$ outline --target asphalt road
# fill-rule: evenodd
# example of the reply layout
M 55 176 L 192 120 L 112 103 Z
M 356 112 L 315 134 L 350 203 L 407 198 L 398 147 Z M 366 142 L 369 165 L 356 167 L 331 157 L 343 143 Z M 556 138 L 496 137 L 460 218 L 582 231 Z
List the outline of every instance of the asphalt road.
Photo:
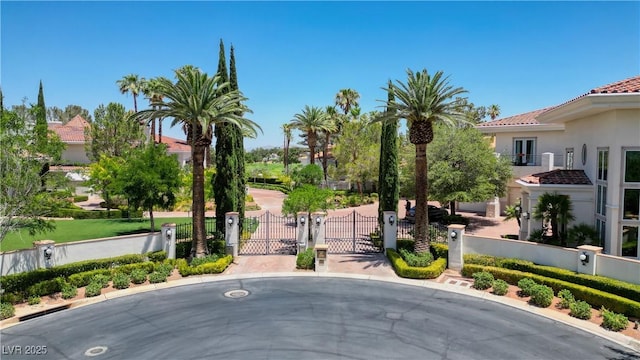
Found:
M 221 281 L 176 287 L 109 300 L 93 305 L 67 310 L 31 320 L 1 331 L 2 359 L 325 359 L 617 359 L 640 359 L 640 355 L 616 344 L 569 326 L 497 303 L 438 290 L 369 280 L 296 277 Z M 248 297 L 226 298 L 224 292 L 238 289 L 248 290 Z M 26 350 L 34 351 L 46 345 L 46 355 L 25 355 Z M 8 354 L 19 349 L 23 355 Z

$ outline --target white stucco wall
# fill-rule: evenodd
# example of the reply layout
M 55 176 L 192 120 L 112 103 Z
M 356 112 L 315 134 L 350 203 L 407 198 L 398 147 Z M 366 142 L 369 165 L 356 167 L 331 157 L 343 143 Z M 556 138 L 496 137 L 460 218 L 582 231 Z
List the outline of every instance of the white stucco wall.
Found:
M 62 157 L 63 162 L 71 164 L 81 163 L 82 164 L 86 164 L 91 163 L 85 152 L 84 144 L 66 144 L 66 148 L 63 153 L 61 157 Z
M 512 155 L 514 152 L 514 138 L 536 138 L 536 148 L 535 155 L 539 157 L 543 153 L 550 152 L 560 156 L 556 158 L 556 166 L 563 166 L 563 161 L 560 161 L 564 155 L 566 146 L 563 141 L 564 132 L 561 130 L 556 130 L 552 131 L 540 131 L 506 132 L 500 132 L 495 134 L 495 151 L 502 154 Z M 514 170 L 519 172 L 521 168 L 523 171 L 530 171 L 526 168 L 533 168 L 528 166 L 516 166 Z M 533 172 L 528 172 L 529 174 Z

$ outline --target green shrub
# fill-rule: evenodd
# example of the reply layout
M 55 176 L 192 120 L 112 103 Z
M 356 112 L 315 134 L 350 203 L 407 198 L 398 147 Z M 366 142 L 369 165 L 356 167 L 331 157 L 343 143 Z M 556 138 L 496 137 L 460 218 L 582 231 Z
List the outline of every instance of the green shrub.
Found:
M 439 258 L 435 260 L 427 267 L 410 267 L 394 249 L 387 249 L 387 255 L 397 275 L 404 278 L 421 279 L 431 279 L 436 278 L 442 274 L 446 268 L 447 262 L 447 258 Z
M 554 293 L 553 289 L 545 285 L 536 285 L 530 288 L 531 296 L 529 302 L 534 305 L 541 307 L 548 307 L 552 304 L 554 297 Z
M 568 309 L 570 305 L 571 304 L 575 302 L 575 299 L 573 295 L 570 291 L 566 289 L 563 289 L 558 292 L 558 296 L 560 299 L 560 303 L 559 301 L 558 307 L 562 309 Z
M 603 307 L 601 310 L 601 314 L 603 318 L 602 327 L 609 330 L 614 331 L 620 331 L 625 329 L 628 325 L 628 318 L 622 314 L 615 313 L 610 311 Z
M 28 304 L 31 305 L 36 305 L 40 303 L 41 301 L 41 297 L 36 295 L 33 295 L 28 298 Z
M 120 272 L 116 272 L 113 276 L 113 287 L 117 289 L 124 289 L 129 288 L 131 280 L 128 274 L 127 274 Z
M 150 252 L 146 254 L 149 260 L 149 261 L 156 262 L 160 262 L 166 259 L 167 258 L 167 254 L 166 251 L 162 250 L 158 251 L 152 252 Z
M 0 303 L 4 303 L 15 304 L 22 302 L 24 299 L 24 294 L 20 293 L 5 293 L 0 296 Z
M 119 272 L 127 274 L 129 274 L 135 269 L 141 269 L 145 271 L 147 274 L 155 270 L 156 264 L 150 261 L 146 261 L 148 262 L 130 264 L 119 266 L 113 269 L 113 273 Z
M 519 280 L 517 284 L 520 289 L 520 292 L 522 296 L 531 296 L 531 291 L 533 287 L 534 286 L 538 284 L 533 280 L 529 278 L 524 278 L 520 280 Z
M 89 197 L 86 195 L 75 195 L 73 198 L 73 202 L 80 202 L 87 201 Z
M 63 278 L 59 277 L 54 279 L 42 281 L 29 287 L 26 292 L 30 296 L 41 296 L 50 295 L 61 291 L 62 286 L 65 282 Z
M 486 266 L 495 266 L 500 267 L 500 262 L 503 258 L 493 256 L 476 254 L 463 254 L 463 260 L 465 264 L 474 264 Z
M 448 245 L 444 243 L 431 243 L 430 246 L 430 250 L 432 253 L 434 257 L 434 259 L 439 259 L 441 258 L 448 259 Z
M 195 267 L 196 267 L 203 264 L 212 262 L 216 262 L 221 257 L 217 254 L 211 254 L 203 257 L 197 258 L 193 258 L 191 261 L 190 266 Z
M 484 290 L 490 288 L 493 284 L 494 278 L 492 274 L 487 272 L 479 272 L 473 274 L 474 282 L 473 287 L 480 290 Z
M 164 263 L 157 265 L 154 270 L 154 271 L 159 272 L 165 275 L 165 277 L 166 277 L 170 276 L 174 268 L 174 265 L 170 263 Z
M 430 265 L 433 261 L 433 256 L 430 252 L 420 253 L 416 253 L 408 251 L 404 249 L 400 249 L 399 252 L 404 261 L 410 266 L 415 267 L 426 267 Z
M 109 286 L 109 282 L 111 279 L 111 275 L 103 274 L 96 274 L 91 281 L 91 282 L 95 282 L 100 283 L 103 288 L 105 288 Z
M 155 271 L 150 274 L 149 275 L 149 282 L 152 283 L 158 283 L 165 282 L 167 278 L 167 275 L 164 273 L 156 271 Z
M 15 312 L 15 310 L 14 306 L 10 303 L 7 303 L 4 302 L 0 303 L 0 320 L 3 320 L 14 316 Z
M 296 260 L 296 268 L 299 269 L 303 269 L 312 270 L 314 267 L 314 261 L 315 261 L 313 249 L 309 248 L 308 249 L 298 254 Z
M 569 304 L 570 313 L 569 314 L 570 316 L 585 320 L 589 320 L 592 316 L 591 307 L 587 302 L 579 300 L 581 301 L 575 301 Z
M 226 251 L 226 245 L 224 240 L 208 239 L 207 242 L 207 247 L 210 254 L 217 254 L 224 255 Z M 180 242 L 176 244 L 176 258 L 181 258 L 185 259 L 190 257 L 191 253 L 192 243 L 193 242 L 190 241 L 186 242 Z
M 502 296 L 508 294 L 509 284 L 503 280 L 499 279 L 495 279 L 492 286 L 493 288 L 493 293 L 496 295 Z
M 212 263 L 205 263 L 195 267 L 189 265 L 185 259 L 179 259 L 175 262 L 179 272 L 182 276 L 198 275 L 203 274 L 215 274 L 223 272 L 229 265 L 233 260 L 233 256 L 229 255 L 221 258 L 217 261 Z
M 85 288 L 85 297 L 94 297 L 100 295 L 103 287 L 101 283 L 97 282 L 90 282 Z
M 135 269 L 130 272 L 131 281 L 135 284 L 140 284 L 144 283 L 147 279 L 147 274 L 149 273 L 143 269 Z
M 112 270 L 106 269 L 98 269 L 96 270 L 88 271 L 75 274 L 69 276 L 68 281 L 71 284 L 77 287 L 83 287 L 88 285 L 93 279 L 97 275 L 101 275 L 110 276 Z
M 77 294 L 77 287 L 73 285 L 66 283 L 62 286 L 61 294 L 63 299 L 69 299 L 73 298 L 78 295 Z

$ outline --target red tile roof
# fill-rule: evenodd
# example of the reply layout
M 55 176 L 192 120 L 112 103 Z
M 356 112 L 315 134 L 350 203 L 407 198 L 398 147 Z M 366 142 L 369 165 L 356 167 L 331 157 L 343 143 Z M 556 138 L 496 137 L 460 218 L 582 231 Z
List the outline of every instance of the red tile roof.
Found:
M 592 89 L 589 93 L 584 95 L 593 94 L 621 93 L 627 93 L 640 92 L 640 76 L 636 76 L 606 85 L 598 88 Z
M 552 171 L 534 174 L 520 178 L 521 180 L 530 184 L 552 184 L 575 185 L 592 185 L 592 183 L 583 170 L 552 170 Z
M 184 140 L 169 137 L 162 135 L 162 143 L 167 144 L 167 149 L 169 153 L 184 152 L 191 152 L 191 146 Z M 156 134 L 156 141 L 157 143 L 160 137 Z
M 554 108 L 552 107 L 545 108 L 517 115 L 496 120 L 488 122 L 484 122 L 476 125 L 478 127 L 505 126 L 530 125 L 534 125 L 539 124 L 536 118 L 538 115 L 548 110 Z
M 85 128 L 90 127 L 90 124 L 83 118 L 79 115 L 77 115 L 66 124 L 56 123 L 49 123 L 48 128 L 57 134 L 60 138 L 62 142 L 69 143 L 85 143 Z

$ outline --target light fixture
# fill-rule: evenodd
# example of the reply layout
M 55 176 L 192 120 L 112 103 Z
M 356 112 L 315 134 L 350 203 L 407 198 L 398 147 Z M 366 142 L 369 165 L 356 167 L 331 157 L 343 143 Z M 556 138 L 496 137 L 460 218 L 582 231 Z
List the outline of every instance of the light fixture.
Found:
M 457 237 L 457 232 L 453 231 L 450 233 L 450 237 L 453 239 L 451 240 L 455 240 Z
M 300 219 L 300 224 L 304 225 L 306 221 L 306 219 L 303 215 Z
M 171 229 L 167 229 L 166 234 L 166 235 L 169 239 L 170 237 L 171 239 L 172 231 Z
M 44 256 L 46 260 L 50 260 L 52 256 L 53 252 L 53 247 L 50 245 L 49 245 L 45 247 L 43 253 L 44 251 Z
M 526 212 L 522 212 L 522 217 L 525 219 L 529 220 L 530 218 L 530 213 L 529 213 L 525 211 Z
M 393 215 L 390 215 L 388 219 L 389 220 L 389 224 L 392 225 L 394 224 L 395 219 Z
M 586 252 L 582 252 L 579 256 L 579 258 L 582 263 L 582 265 L 586 265 L 589 261 L 589 256 Z
M 231 216 L 227 221 L 229 225 L 232 225 L 234 222 L 234 220 Z
M 321 217 L 317 216 L 319 217 L 316 217 L 315 221 L 317 226 L 319 226 L 321 223 Z

